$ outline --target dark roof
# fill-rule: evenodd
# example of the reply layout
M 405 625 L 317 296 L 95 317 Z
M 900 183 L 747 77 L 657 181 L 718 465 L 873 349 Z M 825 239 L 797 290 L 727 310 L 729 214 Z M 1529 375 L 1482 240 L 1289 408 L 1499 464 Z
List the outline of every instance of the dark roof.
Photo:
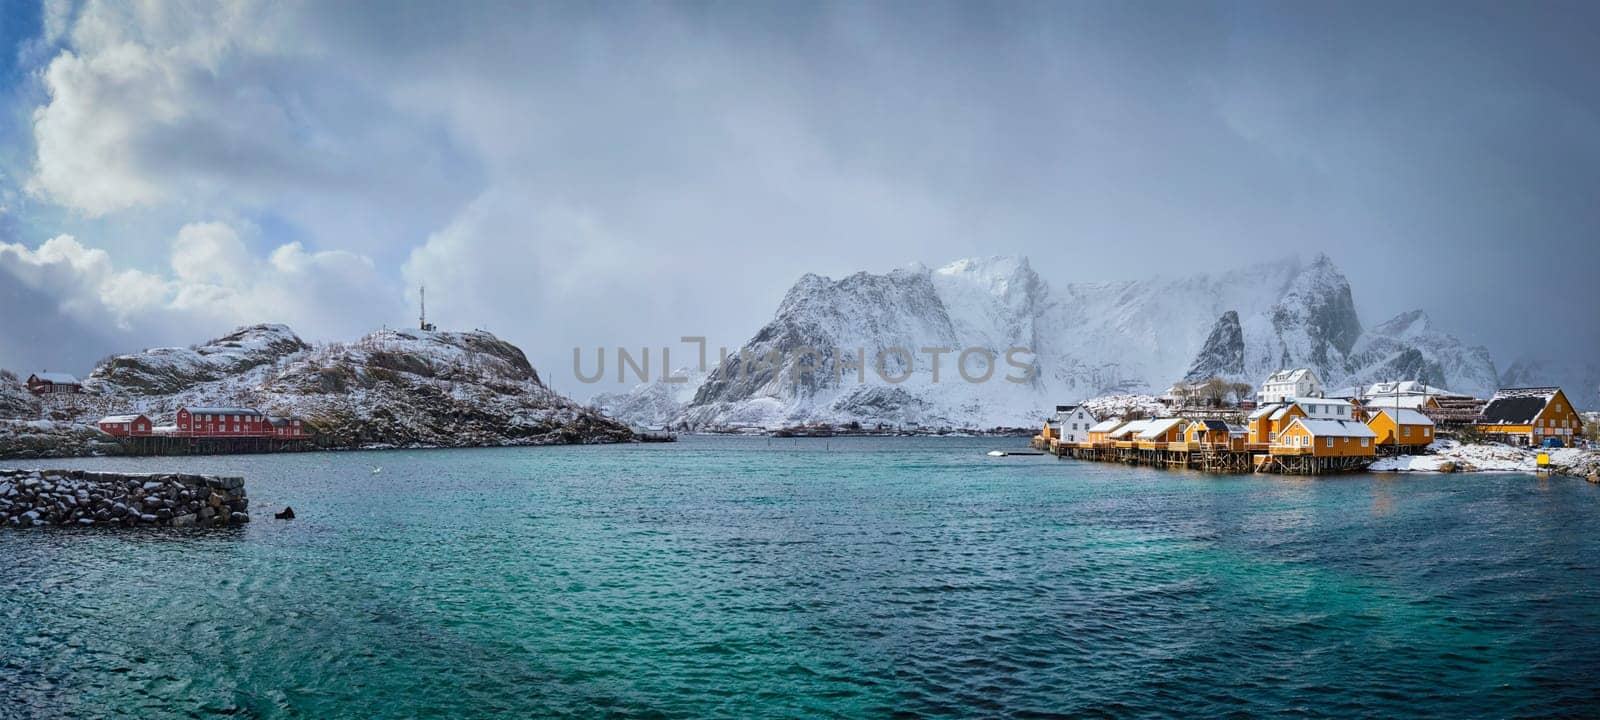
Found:
M 1227 423 L 1221 420 L 1208 419 L 1202 421 L 1207 429 L 1213 431 L 1228 431 L 1229 429 Z
M 1079 405 L 1056 405 L 1056 412 L 1061 413 L 1069 413 L 1075 410 Z
M 1481 422 L 1488 424 L 1499 424 L 1522 425 L 1531 423 L 1553 398 L 1560 389 L 1553 387 L 1541 387 L 1537 388 L 1515 388 L 1498 390 L 1481 412 Z

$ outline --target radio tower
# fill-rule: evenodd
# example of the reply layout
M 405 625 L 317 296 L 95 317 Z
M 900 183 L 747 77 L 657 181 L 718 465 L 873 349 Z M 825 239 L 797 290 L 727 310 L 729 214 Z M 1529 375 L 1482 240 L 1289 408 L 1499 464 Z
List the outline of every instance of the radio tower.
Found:
M 435 325 L 428 323 L 426 319 L 425 294 L 425 286 L 419 286 L 419 326 L 421 331 L 432 331 L 436 329 Z

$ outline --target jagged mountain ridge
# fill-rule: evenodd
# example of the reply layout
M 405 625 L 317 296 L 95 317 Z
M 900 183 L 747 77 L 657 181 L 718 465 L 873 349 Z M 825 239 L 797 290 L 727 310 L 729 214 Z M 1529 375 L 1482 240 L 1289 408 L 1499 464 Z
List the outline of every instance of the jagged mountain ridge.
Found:
M 1427 369 L 1437 384 L 1462 386 L 1460 391 L 1487 394 L 1498 378 L 1485 350 L 1467 347 L 1444 333 L 1394 320 L 1367 331 L 1359 319 L 1347 279 L 1325 255 L 1305 263 L 1292 259 L 1261 263 L 1231 271 L 1143 281 L 1068 284 L 1056 290 L 1039 278 L 1024 258 L 969 258 L 932 271 L 919 264 L 880 275 L 858 273 L 838 281 L 807 274 L 787 293 L 774 318 L 741 349 L 756 358 L 775 351 L 787 362 L 753 372 L 713 371 L 677 420 L 691 426 L 778 425 L 812 422 L 912 423 L 975 427 L 1033 424 L 1053 405 L 1111 393 L 1157 391 L 1176 379 L 1217 376 L 1254 383 L 1281 366 L 1311 366 L 1331 385 L 1358 382 L 1415 366 Z M 966 347 L 975 345 L 1001 352 L 1011 345 L 1034 348 L 1035 378 L 1023 384 L 949 382 L 951 357 L 946 355 L 944 382 L 934 383 L 926 355 L 918 355 L 908 379 L 894 384 L 869 375 L 864 384 L 851 372 L 834 373 L 836 347 L 847 350 L 885 348 Z M 789 382 L 799 364 L 792 355 L 803 346 L 821 349 L 817 372 Z M 896 357 L 887 364 L 892 376 L 902 370 Z M 1002 359 L 995 364 L 997 377 L 1009 368 Z

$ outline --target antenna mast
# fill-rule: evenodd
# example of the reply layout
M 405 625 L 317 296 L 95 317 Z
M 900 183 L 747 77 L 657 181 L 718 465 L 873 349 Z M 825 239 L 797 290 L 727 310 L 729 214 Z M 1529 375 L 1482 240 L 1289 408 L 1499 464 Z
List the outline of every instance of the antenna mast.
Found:
M 424 331 L 431 331 L 435 330 L 435 325 L 428 323 L 426 319 L 425 292 L 425 286 L 419 284 L 419 328 Z

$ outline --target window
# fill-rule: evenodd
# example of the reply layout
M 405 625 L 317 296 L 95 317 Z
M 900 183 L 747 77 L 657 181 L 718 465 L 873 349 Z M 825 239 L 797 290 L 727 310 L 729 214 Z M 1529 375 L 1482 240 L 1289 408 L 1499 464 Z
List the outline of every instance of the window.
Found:
M 1269 432 L 1269 442 L 1275 442 L 1278 434 L 1274 431 L 1275 432 Z
M 1328 437 L 1326 440 L 1326 447 L 1331 448 L 1334 446 L 1334 438 Z
M 1362 438 L 1361 443 L 1362 447 L 1368 447 L 1369 443 L 1369 439 L 1367 438 Z
M 1410 428 L 1403 426 L 1402 429 L 1402 436 L 1409 437 L 1410 432 Z
M 1423 436 L 1427 437 L 1431 435 L 1431 428 L 1424 427 L 1422 428 Z

